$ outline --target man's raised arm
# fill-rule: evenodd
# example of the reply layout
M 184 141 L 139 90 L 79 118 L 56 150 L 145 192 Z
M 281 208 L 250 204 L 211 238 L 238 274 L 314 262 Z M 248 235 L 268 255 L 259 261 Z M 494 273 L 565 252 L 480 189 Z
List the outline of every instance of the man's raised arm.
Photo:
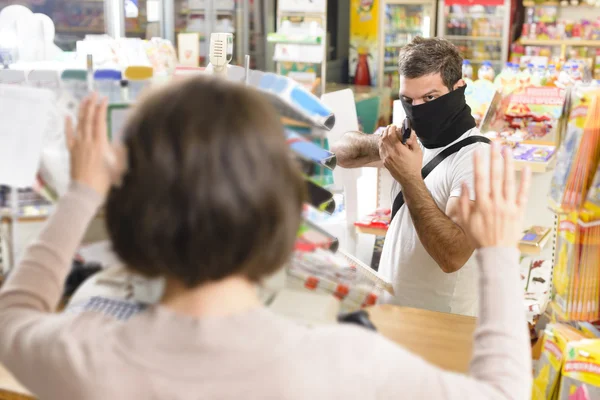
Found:
M 345 168 L 376 167 L 383 167 L 379 152 L 379 146 L 381 139 L 380 134 L 366 134 L 355 131 L 351 131 L 344 134 L 341 139 L 332 145 L 331 150 L 336 156 L 338 166 Z

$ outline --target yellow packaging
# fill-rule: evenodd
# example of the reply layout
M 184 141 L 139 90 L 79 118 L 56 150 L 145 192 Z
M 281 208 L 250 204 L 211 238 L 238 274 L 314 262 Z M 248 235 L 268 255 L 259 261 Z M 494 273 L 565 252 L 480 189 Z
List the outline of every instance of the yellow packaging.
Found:
M 558 227 L 557 250 L 557 258 L 553 273 L 554 302 L 557 306 L 556 309 L 561 319 L 569 320 L 570 314 L 573 310 L 572 290 L 573 286 L 572 277 L 574 277 L 574 269 L 576 265 L 576 256 L 575 251 L 577 239 L 577 214 L 573 213 L 567 216 L 560 217 Z
M 552 400 L 555 396 L 558 385 L 565 352 L 568 343 L 574 340 L 584 339 L 582 333 L 568 325 L 557 323 L 559 324 L 551 324 L 546 327 L 543 338 L 542 350 L 534 376 L 532 395 L 532 400 Z
M 591 218 L 596 219 L 600 219 L 600 163 L 596 170 L 595 177 L 592 184 L 589 189 L 586 202 L 584 206 L 587 213 L 589 213 Z
M 562 375 L 558 397 L 558 400 L 600 400 L 600 340 L 587 339 L 568 344 L 565 356 L 565 361 L 562 368 Z

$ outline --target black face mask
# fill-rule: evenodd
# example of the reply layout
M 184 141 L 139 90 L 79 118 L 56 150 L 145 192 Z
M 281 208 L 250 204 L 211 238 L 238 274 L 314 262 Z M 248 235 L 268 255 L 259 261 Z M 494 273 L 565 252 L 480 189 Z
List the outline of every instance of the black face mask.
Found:
M 463 86 L 432 101 L 415 106 L 401 99 L 407 117 L 410 121 L 415 132 L 420 141 L 426 148 L 430 149 L 444 147 L 453 142 L 466 132 L 476 126 L 475 121 L 471 114 L 471 108 L 466 104 L 465 95 L 466 86 Z

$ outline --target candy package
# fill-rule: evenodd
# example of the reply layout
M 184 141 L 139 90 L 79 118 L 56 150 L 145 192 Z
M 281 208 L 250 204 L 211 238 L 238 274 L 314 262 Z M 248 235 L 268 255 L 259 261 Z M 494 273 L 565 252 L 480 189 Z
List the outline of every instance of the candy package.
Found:
M 600 340 L 588 340 L 590 339 L 569 343 L 567 346 L 558 396 L 557 400 L 600 400 Z
M 568 319 L 568 315 L 573 309 L 573 305 L 571 299 L 573 283 L 571 279 L 575 277 L 576 257 L 575 250 L 578 242 L 577 215 L 572 214 L 565 217 L 560 217 L 558 226 L 557 241 L 557 254 L 553 274 L 554 301 L 559 315 L 564 319 Z
M 552 400 L 557 390 L 565 353 L 568 343 L 575 341 L 585 339 L 584 335 L 569 325 L 561 324 L 549 324 L 544 332 L 542 347 L 542 352 L 534 374 L 534 378 L 532 394 L 532 400 Z
M 549 87 L 527 87 L 514 92 L 510 96 L 510 102 L 504 114 L 506 122 L 510 128 L 516 130 L 518 129 L 526 133 L 525 140 L 541 140 L 551 143 L 558 143 L 559 134 L 558 129 L 566 96 L 566 91 L 562 89 Z

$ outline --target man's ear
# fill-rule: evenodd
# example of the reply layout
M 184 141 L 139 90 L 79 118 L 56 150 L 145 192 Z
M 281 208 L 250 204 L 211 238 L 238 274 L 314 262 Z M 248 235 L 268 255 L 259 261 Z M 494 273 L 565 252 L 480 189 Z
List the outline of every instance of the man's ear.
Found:
M 461 87 L 466 86 L 466 82 L 462 79 L 461 79 L 454 85 L 453 90 L 455 90 Z

